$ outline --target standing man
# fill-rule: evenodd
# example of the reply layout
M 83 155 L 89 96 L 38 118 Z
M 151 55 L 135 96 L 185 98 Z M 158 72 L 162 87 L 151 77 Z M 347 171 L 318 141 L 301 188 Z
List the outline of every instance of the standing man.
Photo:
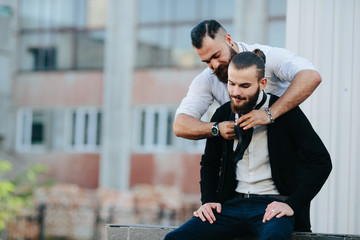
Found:
M 305 59 L 300 57 L 285 49 L 271 47 L 263 45 L 250 45 L 240 42 L 234 42 L 231 37 L 221 25 L 216 20 L 205 20 L 194 27 L 191 33 L 191 40 L 195 51 L 200 58 L 202 62 L 206 63 L 208 67 L 193 80 L 186 96 L 177 110 L 173 126 L 175 135 L 179 137 L 191 139 L 201 139 L 220 135 L 227 139 L 235 139 L 233 128 L 236 123 L 227 121 L 221 122 L 217 124 L 213 122 L 203 122 L 200 119 L 215 99 L 221 105 L 230 100 L 226 89 L 228 65 L 233 56 L 240 52 L 248 51 L 252 51 L 256 48 L 260 49 L 265 53 L 267 60 L 265 77 L 269 80 L 265 91 L 280 97 L 269 109 L 268 114 L 262 110 L 255 110 L 241 117 L 238 122 L 245 130 L 257 125 L 266 125 L 272 122 L 285 113 L 297 106 L 310 96 L 322 80 L 320 75 L 312 63 Z
M 196 211 L 191 219 L 165 237 L 166 240 L 177 239 L 231 239 L 249 231 L 258 235 L 261 240 L 270 239 L 288 239 L 293 230 L 310 232 L 310 202 L 320 190 L 327 178 L 332 168 L 330 157 L 324 145 L 299 107 L 295 107 L 278 118 L 272 125 L 258 125 L 245 131 L 235 126 L 237 140 L 227 140 L 221 137 L 207 138 L 205 150 L 201 160 L 201 200 L 203 205 Z M 267 80 L 264 76 L 265 61 L 252 52 L 242 52 L 234 57 L 230 63 L 227 87 L 230 101 L 218 108 L 211 119 L 212 122 L 234 121 L 239 116 L 247 114 L 255 108 L 266 113 L 279 98 L 275 96 L 267 94 L 263 91 L 267 84 Z

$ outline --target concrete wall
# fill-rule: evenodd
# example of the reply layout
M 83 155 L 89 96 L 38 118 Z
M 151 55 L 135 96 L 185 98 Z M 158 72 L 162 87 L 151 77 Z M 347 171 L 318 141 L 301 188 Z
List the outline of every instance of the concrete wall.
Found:
M 0 150 L 4 151 L 3 153 L 11 151 L 13 138 L 12 131 L 14 127 L 12 123 L 12 119 L 13 113 L 11 109 L 12 102 L 11 83 L 14 72 L 16 68 L 15 65 L 16 61 L 15 54 L 16 45 L 17 13 L 17 1 L 9 0 L 0 0 L 0 30 L 1 34 L 0 39 L 0 106 Z
M 311 217 L 314 231 L 337 233 L 360 233 L 360 176 L 358 172 L 360 168 L 359 156 L 360 130 L 359 126 L 360 116 L 359 94 L 360 88 L 359 80 L 360 72 L 360 1 L 356 0 L 292 0 L 288 2 L 287 17 L 287 33 L 286 44 L 287 48 L 313 61 L 321 73 L 323 80 L 320 86 L 310 98 L 301 106 L 304 110 L 327 147 L 332 157 L 333 165 L 333 170 L 330 177 L 325 186 L 313 202 Z

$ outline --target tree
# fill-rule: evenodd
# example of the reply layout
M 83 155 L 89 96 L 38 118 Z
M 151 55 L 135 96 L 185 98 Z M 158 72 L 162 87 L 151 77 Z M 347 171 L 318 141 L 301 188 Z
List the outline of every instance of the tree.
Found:
M 6 178 L 6 174 L 12 171 L 12 165 L 9 161 L 5 161 L 0 159 L 0 232 L 6 228 L 6 223 L 20 213 L 21 209 L 25 208 L 29 208 L 33 207 L 32 196 L 35 188 L 40 184 L 37 177 L 39 173 L 47 172 L 47 168 L 41 164 L 37 164 L 30 166 L 27 170 L 20 174 L 12 180 Z

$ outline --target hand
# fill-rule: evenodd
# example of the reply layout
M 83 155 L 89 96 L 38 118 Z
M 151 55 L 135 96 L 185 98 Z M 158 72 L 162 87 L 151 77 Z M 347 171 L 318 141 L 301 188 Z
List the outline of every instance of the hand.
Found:
M 245 130 L 249 129 L 257 125 L 266 125 L 270 123 L 270 120 L 267 114 L 264 110 L 252 110 L 252 111 L 248 113 L 241 116 L 238 120 L 236 124 L 240 124 L 240 127 L 244 129 Z
M 273 201 L 275 202 L 273 202 L 267 206 L 263 219 L 263 223 L 270 220 L 275 216 L 278 218 L 280 218 L 284 216 L 292 216 L 294 215 L 294 211 L 293 210 L 288 204 L 281 202 Z
M 221 122 L 218 124 L 219 132 L 220 130 L 220 134 L 224 139 L 231 140 L 236 138 L 236 136 L 234 130 L 235 123 L 231 121 L 223 121 L 225 122 Z
M 221 204 L 219 203 L 205 203 L 207 204 L 203 204 L 196 212 L 195 210 L 193 214 L 195 217 L 199 217 L 204 223 L 206 220 L 208 221 L 212 224 L 216 219 L 212 209 L 216 209 L 216 210 L 219 214 L 221 211 Z

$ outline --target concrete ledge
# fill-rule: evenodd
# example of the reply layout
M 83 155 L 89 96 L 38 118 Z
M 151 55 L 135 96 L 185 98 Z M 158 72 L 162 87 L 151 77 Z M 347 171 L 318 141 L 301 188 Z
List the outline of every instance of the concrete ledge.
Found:
M 162 240 L 168 232 L 172 231 L 177 227 L 173 226 L 162 226 L 140 225 L 120 225 L 110 224 L 106 226 L 107 240 Z M 350 235 L 330 234 L 310 233 L 306 233 L 296 232 L 291 235 L 290 240 L 360 240 L 360 235 Z M 233 239 L 236 240 L 258 240 L 257 236 L 244 236 L 244 237 Z

